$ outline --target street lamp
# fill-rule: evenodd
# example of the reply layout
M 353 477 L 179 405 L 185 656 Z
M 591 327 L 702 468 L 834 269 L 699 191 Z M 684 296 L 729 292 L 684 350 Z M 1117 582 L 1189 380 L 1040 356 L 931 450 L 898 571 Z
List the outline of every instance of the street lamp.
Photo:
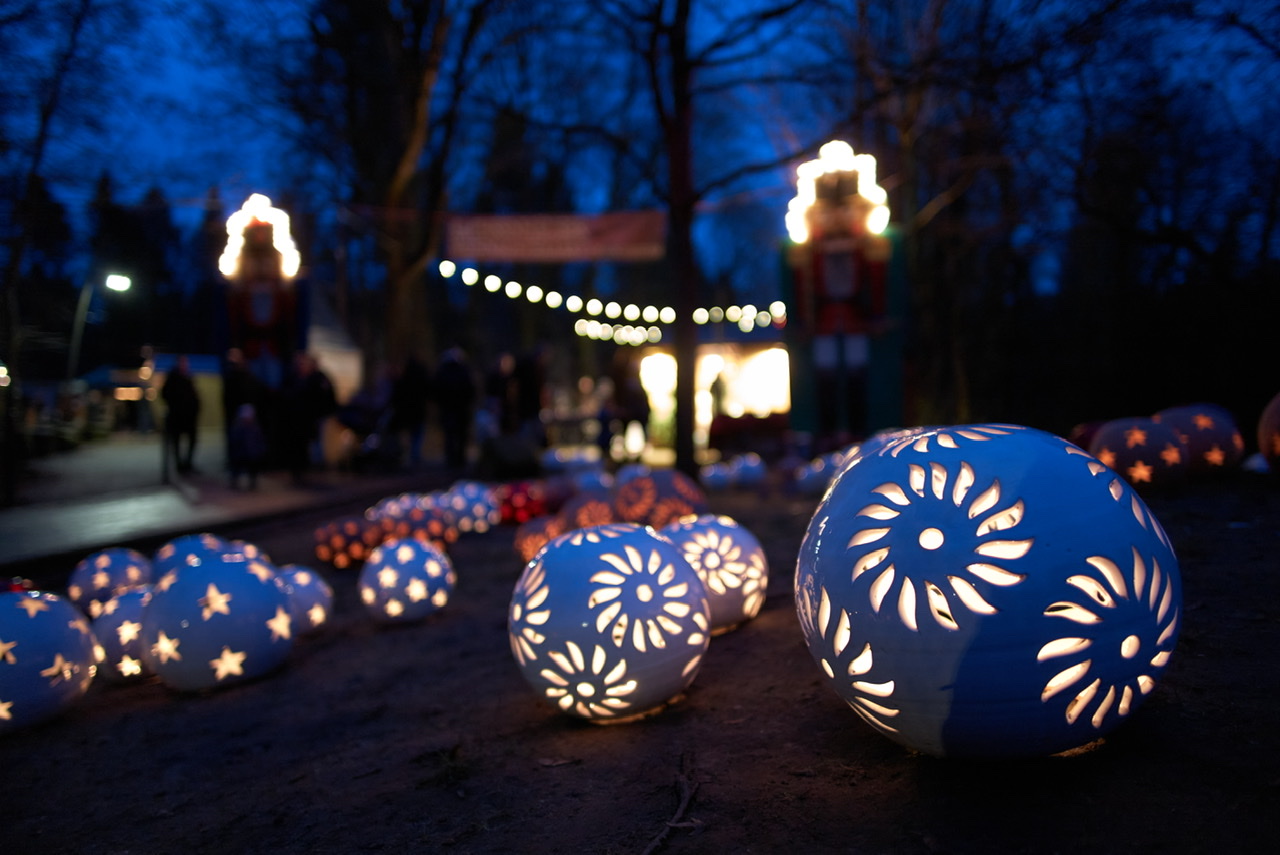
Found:
M 69 350 L 66 376 L 69 381 L 75 377 L 87 314 L 95 283 L 93 279 L 89 279 L 82 286 L 73 322 L 72 336 Z M 120 292 L 128 291 L 131 286 L 131 280 L 128 276 L 117 274 L 108 274 L 103 282 L 109 290 Z

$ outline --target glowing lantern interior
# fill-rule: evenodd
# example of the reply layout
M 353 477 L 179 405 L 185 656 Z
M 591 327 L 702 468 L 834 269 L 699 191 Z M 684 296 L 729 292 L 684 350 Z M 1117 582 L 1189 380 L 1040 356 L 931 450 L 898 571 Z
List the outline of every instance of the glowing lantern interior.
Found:
M 876 182 L 876 162 L 874 157 L 868 154 L 857 155 L 849 145 L 842 141 L 831 141 L 821 147 L 818 158 L 801 164 L 797 169 L 797 195 L 789 202 L 785 222 L 789 235 L 796 244 L 809 241 L 808 211 L 817 204 L 819 183 L 825 176 L 845 173 L 856 177 L 856 194 L 870 204 L 863 223 L 868 233 L 881 234 L 888 225 L 889 215 L 886 192 Z
M 300 255 L 290 234 L 289 217 L 283 210 L 273 207 L 269 198 L 264 195 L 255 193 L 248 198 L 241 209 L 232 214 L 227 221 L 228 242 L 219 260 L 219 270 L 224 276 L 233 277 L 239 271 L 241 255 L 245 244 L 245 233 L 252 225 L 268 225 L 272 227 L 273 246 L 281 254 L 281 273 L 287 280 L 296 276 L 300 266 Z

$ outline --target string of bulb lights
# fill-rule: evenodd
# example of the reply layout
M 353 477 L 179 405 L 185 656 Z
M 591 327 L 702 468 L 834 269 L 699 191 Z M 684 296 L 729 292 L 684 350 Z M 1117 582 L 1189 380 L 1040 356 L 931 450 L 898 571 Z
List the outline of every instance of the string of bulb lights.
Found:
M 677 311 L 669 306 L 643 305 L 569 295 L 535 285 L 524 285 L 515 281 L 505 281 L 493 274 L 483 275 L 473 267 L 461 267 L 447 258 L 438 264 L 439 275 L 447 279 L 458 276 L 466 287 L 481 286 L 488 292 L 547 306 L 552 309 L 562 309 L 579 316 L 574 322 L 574 333 L 580 336 L 602 341 L 613 340 L 616 344 L 637 346 L 662 342 L 663 327 L 677 322 Z M 691 318 L 695 324 L 732 323 L 745 333 L 772 326 L 782 327 L 786 322 L 786 305 L 778 299 L 763 309 L 752 304 L 694 309 Z

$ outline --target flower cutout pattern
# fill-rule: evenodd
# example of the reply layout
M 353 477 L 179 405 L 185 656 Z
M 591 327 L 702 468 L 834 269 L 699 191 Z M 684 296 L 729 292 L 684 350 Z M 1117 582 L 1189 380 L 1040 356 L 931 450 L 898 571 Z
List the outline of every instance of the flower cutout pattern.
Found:
M 1155 558 L 1146 561 L 1136 548 L 1132 552 L 1132 567 L 1127 574 L 1112 560 L 1099 554 L 1085 559 L 1089 569 L 1065 580 L 1080 593 L 1074 598 L 1055 601 L 1044 609 L 1045 616 L 1073 623 L 1072 635 L 1063 635 L 1045 644 L 1038 653 L 1037 661 L 1052 662 L 1059 668 L 1044 686 L 1040 700 L 1047 702 L 1056 697 L 1067 698 L 1063 716 L 1069 725 L 1086 716 L 1094 728 L 1102 728 L 1110 716 L 1128 716 L 1137 696 L 1149 693 L 1156 686 L 1156 677 L 1167 666 L 1176 638 L 1180 615 L 1176 604 L 1175 579 L 1163 570 Z M 1117 682 L 1108 682 L 1095 674 L 1095 659 L 1113 659 L 1115 653 L 1101 648 L 1107 625 L 1113 621 L 1148 627 L 1148 631 L 1127 634 L 1119 643 L 1119 659 L 1134 662 L 1133 677 Z
M 1026 513 L 1023 501 L 1006 499 L 998 478 L 979 490 L 973 466 L 963 461 L 953 471 L 937 460 L 927 464 L 909 463 L 905 485 L 890 481 L 871 489 L 884 500 L 863 506 L 856 514 L 869 520 L 869 525 L 855 532 L 847 546 L 856 552 L 851 571 L 855 583 L 865 575 L 868 581 L 867 595 L 875 613 L 895 599 L 898 616 L 907 629 L 918 630 L 921 612 L 930 616 L 938 626 L 951 630 L 960 629 L 960 609 L 987 616 L 998 611 L 983 592 L 983 586 L 1007 587 L 1018 584 L 1026 577 L 1009 567 L 1029 552 L 1035 539 L 1011 537 Z M 951 572 L 921 574 L 912 567 L 937 567 L 936 555 L 961 558 Z M 945 546 L 947 553 L 936 552 Z
M 763 555 L 757 550 L 745 549 L 741 540 L 735 537 L 731 529 L 709 527 L 694 530 L 691 535 L 678 541 L 685 559 L 695 569 L 711 596 L 724 596 L 733 590 L 742 598 L 742 616 L 752 617 L 758 613 L 764 601 L 767 570 Z
M 627 710 L 631 705 L 627 697 L 635 693 L 638 682 L 627 677 L 627 661 L 623 656 L 611 661 L 608 651 L 599 644 L 593 646 L 589 660 L 581 647 L 573 641 L 566 641 L 564 651 L 550 650 L 546 653 L 551 663 L 540 671 L 540 676 L 550 684 L 544 690 L 546 696 L 562 710 L 587 718 L 609 718 Z
M 872 453 L 897 457 L 907 449 L 922 453 L 928 453 L 932 448 L 956 450 L 966 443 L 979 442 L 986 442 L 1026 429 L 1018 425 L 985 424 L 950 428 L 940 428 L 908 432 L 888 440 L 879 449 L 871 449 Z
M 606 634 L 615 646 L 621 648 L 629 643 L 639 653 L 651 648 L 664 649 L 673 639 L 696 629 L 684 623 L 696 612 L 687 600 L 690 591 L 688 581 L 680 579 L 674 564 L 655 548 L 646 555 L 632 544 L 625 544 L 621 553 L 602 553 L 599 559 L 613 569 L 599 570 L 590 577 L 592 588 L 587 604 L 594 615 L 594 625 L 597 632 Z M 688 638 L 690 644 L 702 643 L 702 636 Z M 655 601 L 662 604 L 655 611 L 648 604 Z M 649 614 L 632 619 L 632 613 Z

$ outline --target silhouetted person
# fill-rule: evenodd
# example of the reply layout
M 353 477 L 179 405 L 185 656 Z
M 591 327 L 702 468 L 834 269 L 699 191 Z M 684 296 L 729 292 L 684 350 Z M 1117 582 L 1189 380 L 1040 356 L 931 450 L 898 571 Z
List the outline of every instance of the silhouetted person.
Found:
M 461 348 L 455 347 L 445 352 L 435 374 L 435 392 L 443 436 L 446 466 L 451 470 L 458 471 L 465 468 L 467 461 L 467 449 L 476 393 L 475 382 L 464 352 Z
M 245 403 L 239 407 L 228 431 L 227 438 L 228 464 L 230 484 L 233 489 L 238 489 L 241 477 L 247 478 L 248 489 L 256 489 L 257 477 L 267 457 L 267 442 L 265 434 L 257 418 L 255 407 L 251 404 Z
M 485 380 L 485 407 L 492 415 L 498 434 L 505 436 L 515 434 L 520 426 L 517 405 L 517 387 L 515 377 L 515 358 L 511 353 L 501 353 Z
M 407 442 L 407 463 L 412 468 L 417 468 L 421 463 L 422 446 L 424 438 L 428 404 L 432 391 L 432 383 L 430 373 L 422 361 L 411 355 L 406 359 L 391 388 L 389 404 L 390 410 L 388 430 L 396 439 L 405 438 Z
M 225 436 L 228 441 L 228 461 L 230 457 L 229 438 L 241 407 L 247 404 L 254 408 L 256 419 L 265 432 L 265 409 L 266 397 L 264 384 L 251 371 L 240 348 L 231 348 L 226 354 L 222 369 L 222 399 Z
M 314 357 L 306 352 L 296 354 L 292 370 L 283 387 L 279 417 L 280 457 L 295 483 L 301 483 L 311 464 L 314 446 L 319 442 L 321 422 L 336 410 L 336 400 L 331 381 L 319 367 Z
M 197 429 L 200 406 L 200 399 L 193 380 L 188 357 L 184 355 L 179 355 L 161 390 L 161 396 L 167 407 L 165 426 L 165 440 L 178 472 L 183 474 L 195 471 L 194 462 L 194 453 L 197 442 Z
M 516 362 L 514 377 L 516 386 L 517 416 L 520 432 L 529 440 L 540 446 L 546 446 L 546 436 L 541 417 L 544 401 L 546 378 L 546 354 L 543 348 L 537 347 Z

